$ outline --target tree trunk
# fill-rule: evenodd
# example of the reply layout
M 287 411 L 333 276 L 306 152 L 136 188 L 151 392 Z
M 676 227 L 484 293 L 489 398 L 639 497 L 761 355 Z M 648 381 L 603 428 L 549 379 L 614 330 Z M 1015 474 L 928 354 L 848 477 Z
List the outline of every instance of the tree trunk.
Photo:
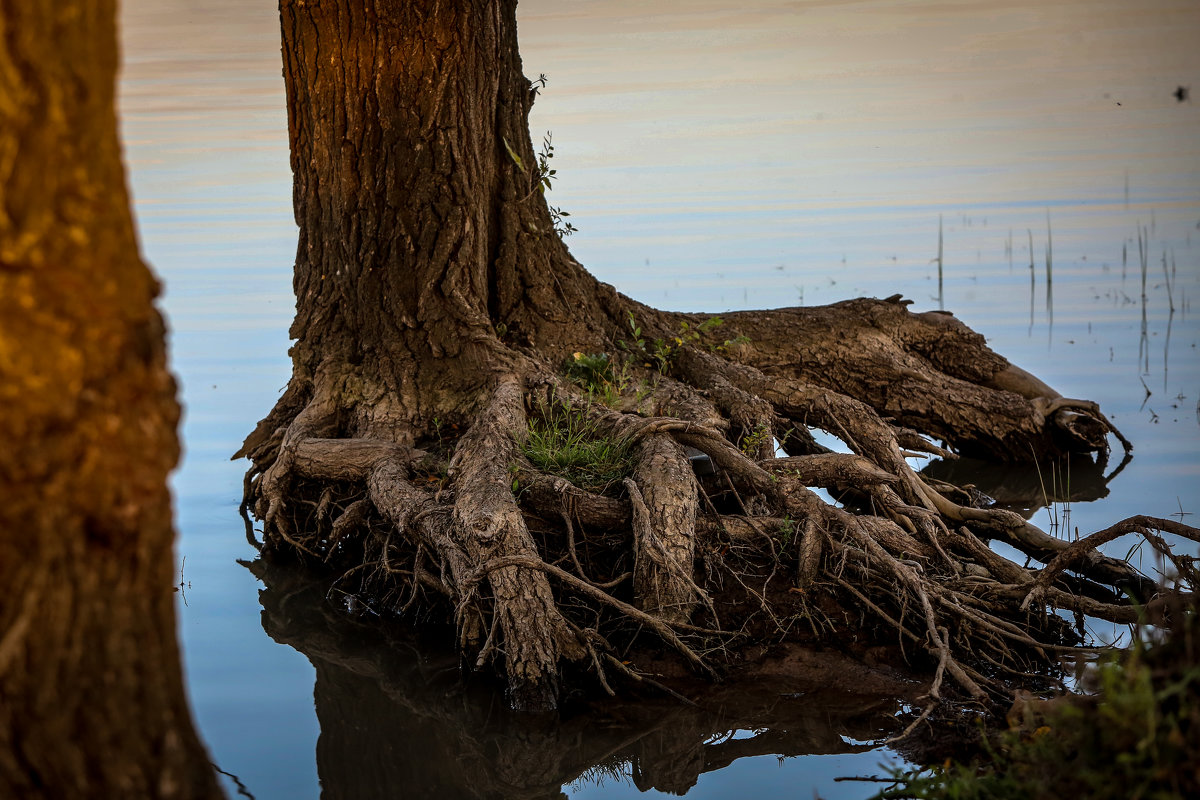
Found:
M 298 375 L 321 376 L 316 383 L 337 385 L 335 404 L 354 404 L 361 412 L 340 423 L 343 430 L 413 433 L 435 416 L 463 417 L 462 397 L 477 394 L 512 363 L 496 340 L 535 346 L 567 329 L 577 330 L 600 318 L 597 285 L 570 257 L 556 234 L 534 177 L 535 160 L 526 120 L 534 95 L 521 71 L 512 6 L 485 0 L 451 3 L 285 3 L 281 4 L 285 79 L 299 241 L 294 283 L 297 299 L 294 358 Z M 599 345 L 602 337 L 588 331 L 557 347 Z
M 850 301 L 823 308 L 738 313 L 725 320 L 656 311 L 624 297 L 584 272 L 559 239 L 542 191 L 549 177 L 528 136 L 527 118 L 537 87 L 521 74 L 514 0 L 283 3 L 281 11 L 298 246 L 292 381 L 235 457 L 250 457 L 245 503 L 263 520 L 265 550 L 317 561 L 355 577 L 352 593 L 384 610 L 439 609 L 456 622 L 460 647 L 477 667 L 501 661 L 516 706 L 553 706 L 562 661 L 583 661 L 605 688 L 615 641 L 650 631 L 699 671 L 713 671 L 698 650 L 732 653 L 723 616 L 741 636 L 790 636 L 800 603 L 777 576 L 859 605 L 846 579 L 870 583 L 867 609 L 920 644 L 964 692 L 976 697 L 1005 690 L 960 667 L 951 650 L 969 649 L 976 623 L 1007 631 L 1045 657 L 1033 635 L 1061 636 L 1055 616 L 1023 617 L 1012 600 L 975 613 L 969 584 L 944 588 L 977 572 L 1020 591 L 1031 572 L 993 555 L 976 535 L 1002 538 L 1042 558 L 1066 547 L 1012 514 L 960 506 L 918 477 L 904 460 L 909 449 L 949 456 L 955 450 L 1007 460 L 1051 458 L 1072 451 L 1106 453 L 1111 426 L 1093 404 L 1064 398 L 988 349 L 983 339 L 946 313 L 911 314 L 901 298 Z M 623 463 L 597 494 L 538 445 L 557 436 Z M 1156 588 L 1127 566 L 1092 553 L 1075 563 L 1088 575 L 1148 597 Z M 809 425 L 841 437 L 859 460 L 803 461 L 818 452 Z M 840 486 L 855 507 L 828 507 L 806 486 Z M 1000 645 L 985 657 L 1020 677 L 1028 662 Z M 687 466 L 714 475 L 694 484 Z M 775 459 L 777 444 L 801 462 Z M 801 559 L 782 555 L 799 538 Z M 1078 609 L 1057 587 L 1054 601 Z
M 23 3 L 6 1 L 0 4 L 0 357 L 0 587 L 0 797 L 218 797 L 221 793 L 187 707 L 175 634 L 171 506 L 165 478 L 178 459 L 176 386 L 166 368 L 163 321 L 152 304 L 159 286 L 138 255 L 117 139 L 114 103 L 117 60 L 114 2 Z

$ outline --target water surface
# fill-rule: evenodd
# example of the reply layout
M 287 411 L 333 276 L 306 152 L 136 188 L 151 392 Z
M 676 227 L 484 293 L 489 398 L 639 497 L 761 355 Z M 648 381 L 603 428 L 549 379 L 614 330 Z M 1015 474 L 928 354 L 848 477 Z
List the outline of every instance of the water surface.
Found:
M 920 309 L 945 307 L 987 336 L 994 348 L 1066 394 L 1096 399 L 1136 446 L 1135 458 L 1094 502 L 1059 502 L 1035 511 L 1035 520 L 1066 535 L 1096 530 L 1133 513 L 1200 513 L 1200 328 L 1193 305 L 1200 286 L 1200 107 L 1171 97 L 1178 85 L 1200 87 L 1200 10 L 1194 2 L 1089 0 L 995 4 L 986 2 L 659 2 L 522 2 L 519 12 L 526 74 L 550 78 L 531 120 L 535 138 L 552 129 L 560 178 L 550 197 L 581 229 L 569 242 L 576 257 L 602 278 L 638 300 L 665 307 L 712 312 L 904 293 Z M 449 774 L 468 762 L 492 775 L 507 768 L 505 741 L 577 741 L 577 753 L 596 753 L 609 741 L 585 725 L 553 731 L 486 728 L 486 701 L 474 693 L 449 700 L 465 709 L 457 726 L 413 707 L 420 686 L 452 691 L 435 651 L 399 654 L 352 633 L 288 626 L 238 558 L 250 557 L 236 513 L 244 465 L 227 459 L 285 386 L 295 243 L 276 12 L 270 5 L 221 0 L 127 0 L 123 9 L 122 127 L 144 254 L 164 278 L 174 364 L 183 388 L 185 461 L 175 478 L 181 558 L 181 634 L 193 707 L 216 761 L 260 798 L 316 797 L 337 795 L 339 774 L 377 774 L 381 796 L 404 795 L 428 774 Z M 874 711 L 843 709 L 777 696 L 809 751 L 750 727 L 716 733 L 703 754 L 725 753 L 730 765 L 704 773 L 688 797 L 743 795 L 863 797 L 872 789 L 832 778 L 872 771 L 887 752 L 848 753 L 881 738 Z M 647 783 L 637 755 L 614 744 L 603 767 L 561 788 L 575 797 L 638 797 Z M 275 642 L 268 633 L 314 652 L 352 654 L 357 672 Z M 362 708 L 393 709 L 374 724 L 353 733 Z M 1150 242 L 1144 294 L 1136 239 L 1139 227 Z M 936 262 L 939 218 L 945 243 L 941 287 Z M 1046 278 L 1046 249 L 1052 238 L 1052 292 Z M 370 764 L 390 764 L 391 773 L 366 773 Z

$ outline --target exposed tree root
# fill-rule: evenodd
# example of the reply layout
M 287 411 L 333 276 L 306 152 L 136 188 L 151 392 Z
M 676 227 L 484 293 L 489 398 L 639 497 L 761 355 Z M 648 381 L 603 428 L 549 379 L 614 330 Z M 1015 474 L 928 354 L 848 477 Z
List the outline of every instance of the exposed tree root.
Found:
M 690 340 L 659 354 L 662 373 L 642 367 L 641 352 L 611 347 L 629 378 L 601 405 L 593 390 L 557 376 L 555 362 L 525 352 L 506 361 L 518 370 L 483 375 L 475 414 L 413 426 L 411 414 L 371 414 L 362 395 L 347 395 L 345 378 L 299 376 L 238 454 L 250 457 L 245 500 L 263 523 L 264 549 L 344 573 L 338 588 L 380 614 L 434 615 L 454 622 L 467 663 L 501 670 L 515 706 L 541 709 L 555 705 L 563 664 L 575 662 L 611 694 L 615 677 L 675 690 L 643 673 L 633 655 L 664 646 L 700 674 L 715 676 L 737 664 L 746 648 L 787 640 L 851 638 L 897 642 L 915 667 L 930 674 L 928 697 L 989 703 L 1054 672 L 1057 656 L 1080 645 L 1080 634 L 1056 610 L 1125 623 L 1146 619 L 1130 600 L 1161 613 L 1166 593 L 1195 591 L 1194 560 L 1172 553 L 1161 532 L 1200 542 L 1200 530 L 1167 520 L 1139 516 L 1073 543 L 1057 539 L 1010 512 L 961 504 L 909 466 L 906 454 L 988 453 L 1008 459 L 1105 450 L 1107 432 L 1127 444 L 1093 404 L 1065 399 L 986 349 L 979 338 L 947 314 L 911 314 L 897 298 L 735 316 L 749 343 Z M 624 447 L 624 474 L 600 487 L 580 485 L 540 467 L 526 445 L 531 423 L 561 426 L 563 418 L 579 420 L 583 438 Z M 1126 533 L 1141 535 L 1172 564 L 1177 585 L 1169 590 L 1096 547 Z M 987 547 L 994 537 L 1049 565 L 1026 568 Z M 638 309 L 665 338 L 687 317 Z M 810 426 L 839 437 L 853 454 L 830 453 L 812 438 Z M 807 341 L 832 325 L 815 350 Z

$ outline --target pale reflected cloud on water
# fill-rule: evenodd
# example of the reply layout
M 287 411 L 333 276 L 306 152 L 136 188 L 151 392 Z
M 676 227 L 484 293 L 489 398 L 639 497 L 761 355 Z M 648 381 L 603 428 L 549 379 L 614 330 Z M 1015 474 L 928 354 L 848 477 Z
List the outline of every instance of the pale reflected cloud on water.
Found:
M 849 196 L 870 201 L 919 196 L 945 203 L 990 201 L 996 204 L 1119 193 L 1127 160 L 1150 152 L 1173 153 L 1174 163 L 1137 164 L 1138 179 L 1159 190 L 1194 188 L 1200 171 L 1200 149 L 1179 116 L 1198 122 L 1195 109 L 1177 109 L 1174 83 L 1200 71 L 1195 35 L 1200 29 L 1200 11 L 1184 3 L 1141 4 L 1090 2 L 913 4 L 909 3 L 748 3 L 734 11 L 714 3 L 573 3 L 520 5 L 526 72 L 547 74 L 552 82 L 535 110 L 534 129 L 554 127 L 562 159 L 576 159 L 581 168 L 644 167 L 654 172 L 684 165 L 698 169 L 694 182 L 724 173 L 729 187 L 752 183 L 763 191 L 786 187 L 791 202 Z M 1096 171 L 1095 159 L 1111 158 L 1109 170 Z M 588 150 L 574 157 L 571 142 L 585 142 Z

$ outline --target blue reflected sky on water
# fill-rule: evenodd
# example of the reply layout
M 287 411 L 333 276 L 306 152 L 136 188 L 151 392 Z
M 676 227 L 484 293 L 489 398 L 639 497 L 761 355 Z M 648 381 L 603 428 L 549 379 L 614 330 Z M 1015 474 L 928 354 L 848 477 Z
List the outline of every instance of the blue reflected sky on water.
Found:
M 829 302 L 855 295 L 905 293 L 921 309 L 938 307 L 936 249 L 939 214 L 946 242 L 942 304 L 989 337 L 993 347 L 1068 395 L 1096 398 L 1137 446 L 1136 457 L 1102 502 L 1070 506 L 1070 526 L 1091 531 L 1136 512 L 1200 511 L 1200 362 L 1195 304 L 1200 294 L 1200 106 L 1172 99 L 1176 85 L 1200 85 L 1200 10 L 1194 2 L 1083 0 L 1015 3 L 811 2 L 591 2 L 523 2 L 519 9 L 526 74 L 550 77 L 531 124 L 535 141 L 552 129 L 559 180 L 550 196 L 581 230 L 569 242 L 576 257 L 602 279 L 640 300 L 665 307 L 709 311 Z M 259 798 L 317 796 L 313 670 L 303 656 L 266 638 L 258 619 L 257 583 L 233 559 L 249 556 L 236 514 L 243 466 L 227 460 L 288 380 L 287 339 L 295 242 L 276 12 L 269 3 L 127 0 L 123 9 L 122 125 L 144 255 L 164 278 L 174 362 L 183 390 L 185 461 L 175 480 L 186 605 L 179 608 L 189 685 L 200 727 L 222 769 L 238 774 Z M 828 783 L 834 775 L 871 770 L 882 756 L 754 758 L 703 778 L 690 796 L 727 797 L 734 786 L 808 797 L 818 775 L 823 796 L 865 796 L 862 785 Z M 1144 340 L 1137 226 L 1147 225 L 1151 242 Z M 640 795 L 626 783 L 580 784 L 569 790 L 581 798 Z M 1046 297 L 1047 212 L 1053 236 L 1053 304 Z M 1161 258 L 1174 265 L 1171 316 Z

